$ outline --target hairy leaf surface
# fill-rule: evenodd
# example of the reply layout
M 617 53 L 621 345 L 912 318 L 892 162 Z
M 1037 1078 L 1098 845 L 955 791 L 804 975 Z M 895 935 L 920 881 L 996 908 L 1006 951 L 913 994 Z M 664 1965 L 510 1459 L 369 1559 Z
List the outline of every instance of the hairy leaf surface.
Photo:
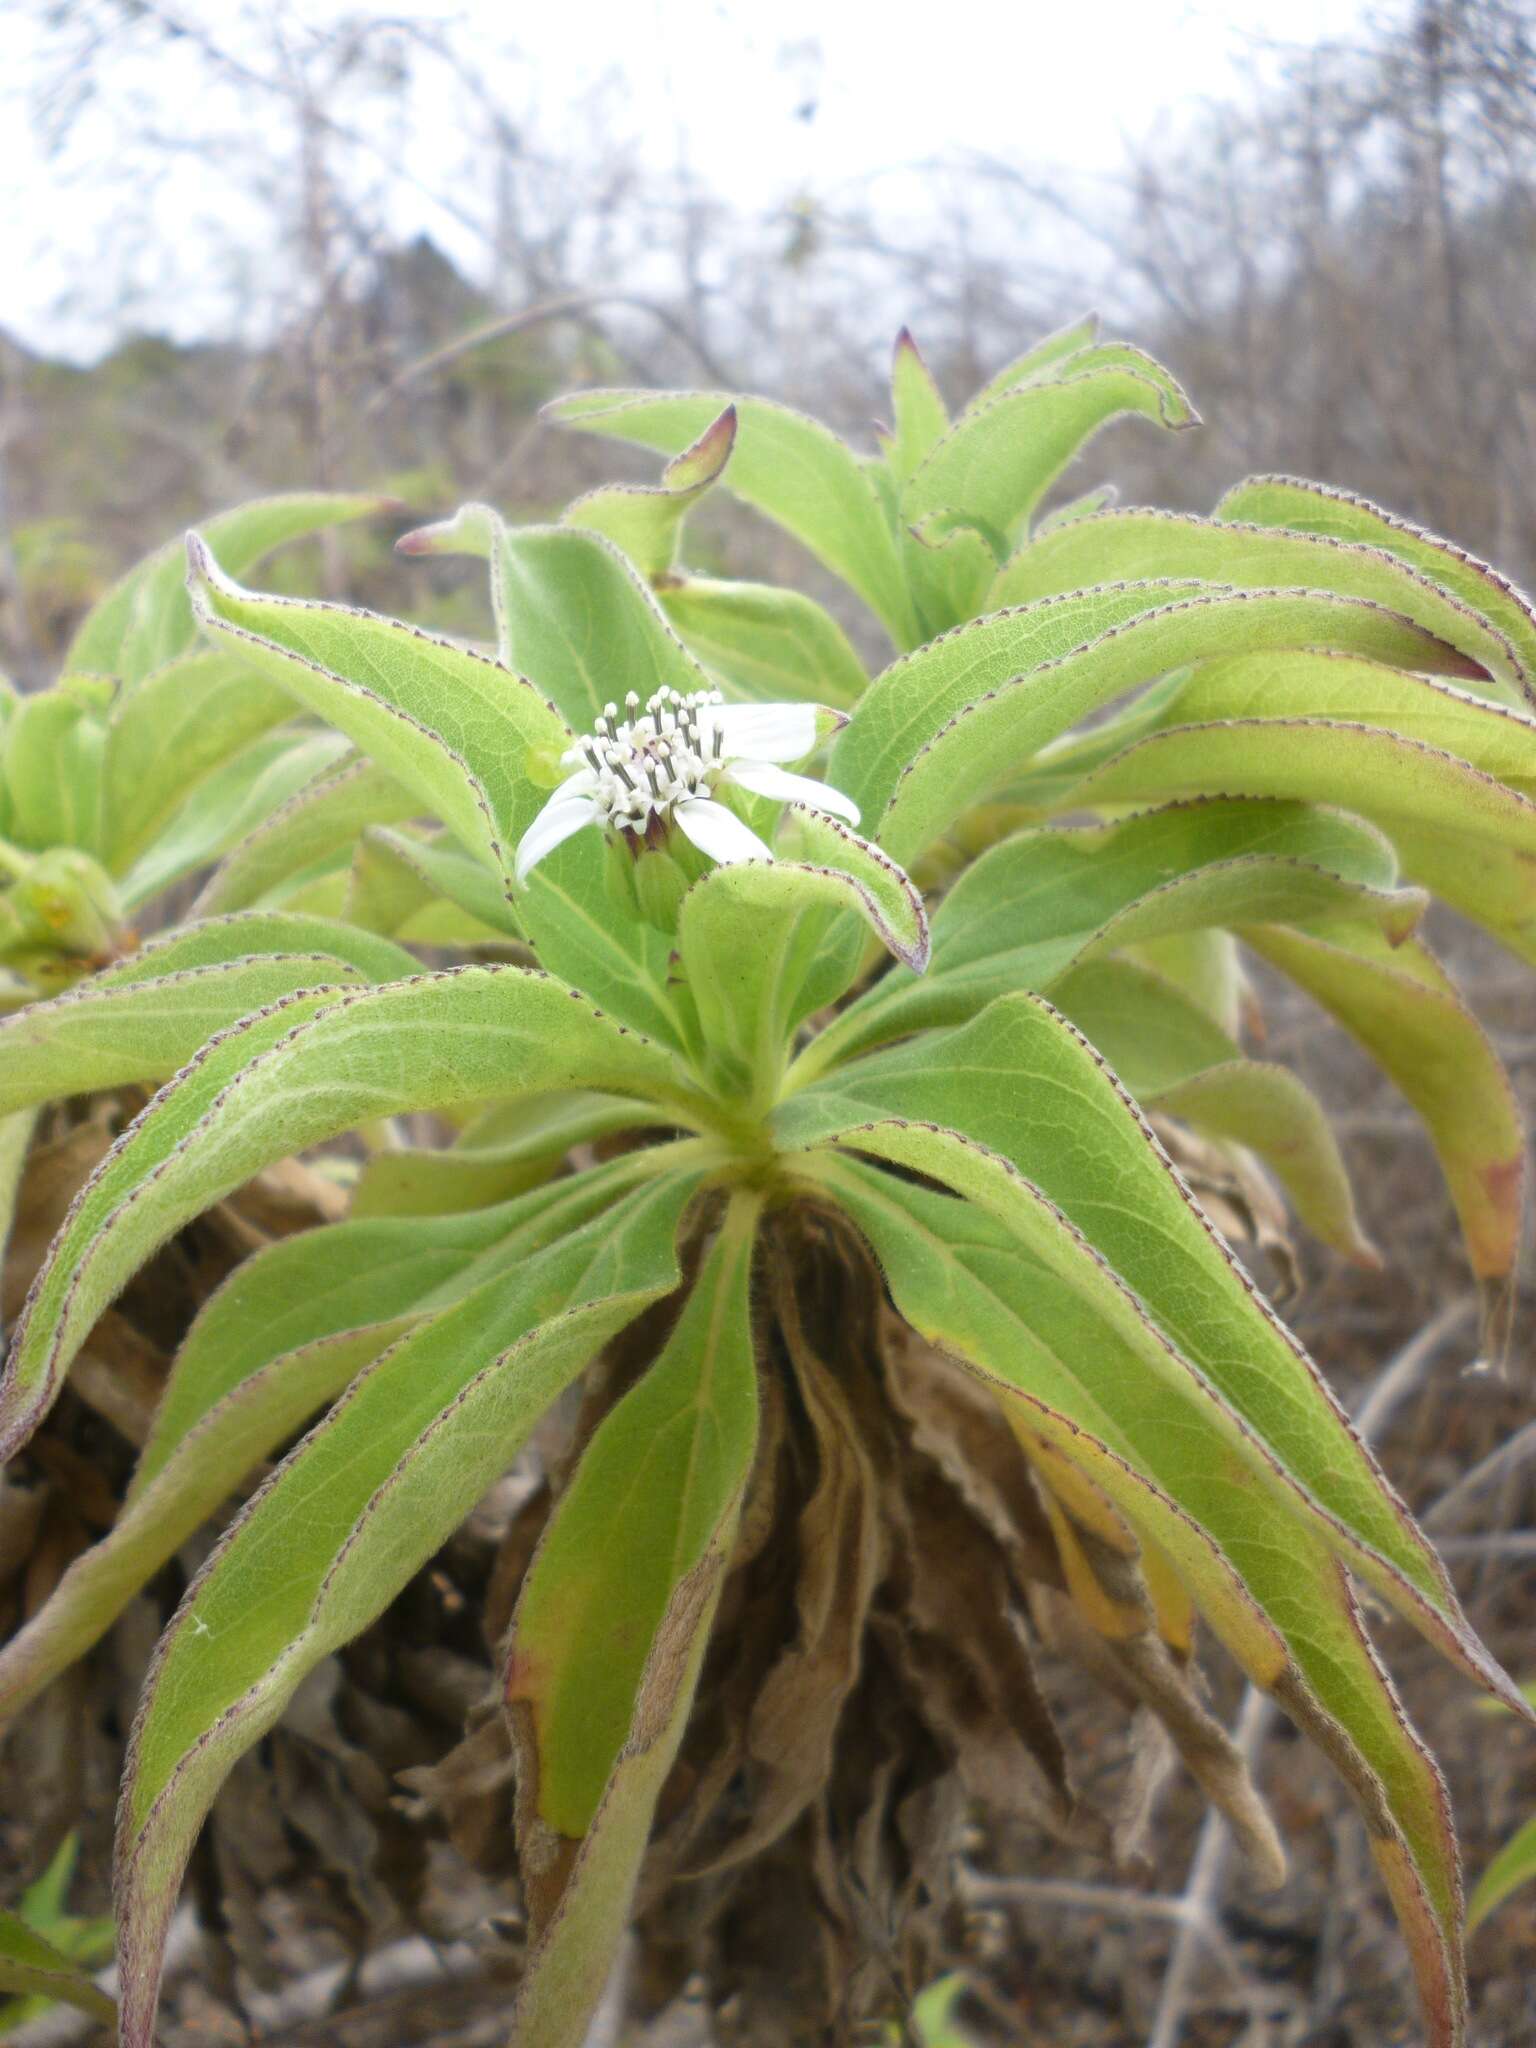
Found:
M 643 1672 L 678 1587 L 721 1545 L 750 1471 L 757 1430 L 757 1385 L 749 1311 L 753 1234 L 750 1204 L 713 1246 L 661 1355 L 599 1426 L 564 1492 L 523 1585 L 507 1649 L 505 1699 L 526 1730 L 526 1817 L 573 1841 L 588 1833 L 632 1726 Z
M 858 921 L 915 968 L 926 964 L 928 932 L 921 899 L 904 874 L 846 828 L 816 814 L 802 812 L 814 842 L 808 849 L 830 856 L 826 865 L 783 860 L 736 864 L 715 869 L 687 892 L 678 921 L 678 952 L 694 1001 L 716 1085 L 727 1098 L 759 1112 L 773 1100 L 794 1028 L 807 1014 L 842 991 L 815 972 L 824 954 L 847 985 L 858 965 Z M 839 944 L 832 930 L 839 922 L 851 927 L 854 945 Z
M 1114 587 L 1047 601 L 963 626 L 895 664 L 873 683 L 833 748 L 827 777 L 860 804 L 865 822 L 889 852 L 906 865 L 971 803 L 1006 786 L 1044 745 L 1123 692 L 1183 665 L 1226 653 L 1236 637 L 1253 650 L 1329 644 L 1408 668 L 1433 665 L 1435 642 L 1412 622 L 1362 600 L 1307 593 L 1205 592 L 1188 585 Z
M 90 1326 L 141 1262 L 178 1227 L 269 1163 L 322 1141 L 371 1118 L 587 1084 L 669 1104 L 678 1094 L 667 1055 L 609 1022 L 557 982 L 518 968 L 463 968 L 332 997 L 292 995 L 214 1039 L 142 1112 L 79 1194 L 34 1285 L 15 1335 L 0 1396 L 0 1439 L 6 1454 L 35 1427 Z
M 650 583 L 670 573 L 675 567 L 685 516 L 721 477 L 733 451 L 737 425 L 735 406 L 727 406 L 694 443 L 665 466 L 659 486 L 610 485 L 588 492 L 573 502 L 562 516 L 562 524 L 587 528 L 600 534 L 626 554 Z
M 206 776 L 128 871 L 120 888 L 129 909 L 138 907 L 181 878 L 216 859 L 314 780 L 327 776 L 346 752 L 346 742 L 336 733 L 279 729 L 255 740 Z
M 1027 1423 L 1073 1459 L 1092 1446 L 1082 1465 L 1133 1524 L 1160 1542 L 1203 1602 L 1216 1587 L 1226 1595 L 1226 1614 L 1206 1609 L 1215 1627 L 1235 1627 L 1228 1643 L 1314 1737 L 1327 1743 L 1358 1799 L 1376 1853 L 1402 1910 L 1416 1973 L 1440 2043 L 1458 2040 L 1466 2002 L 1459 1957 L 1461 1905 L 1456 1853 L 1445 1789 L 1371 1650 L 1325 1533 L 1310 1522 L 1305 1493 L 1277 1491 L 1254 1438 L 1222 1426 L 1216 1403 L 1206 1410 L 1216 1440 L 1203 1444 L 1194 1409 L 1180 1402 L 1180 1429 L 1169 1428 L 1170 1377 L 1155 1394 L 1156 1348 L 1135 1340 L 1136 1305 L 1128 1294 L 1111 1310 L 1112 1282 L 1090 1263 L 1077 1286 L 1061 1287 L 1063 1237 L 1050 1264 L 1038 1257 L 1044 1211 L 1037 1195 L 952 1133 L 887 1127 L 848 1136 L 963 1187 L 973 1200 L 963 1204 L 858 1168 L 837 1177 L 838 1194 L 871 1238 L 903 1315 L 936 1344 L 973 1365 L 996 1386 L 1025 1397 Z M 1264 1639 L 1176 1516 L 1152 1516 L 1150 1502 L 1164 1496 L 1220 1542 L 1216 1558 L 1239 1571 L 1248 1597 L 1288 1644 L 1290 1668 L 1265 1670 L 1255 1654 Z M 1118 1453 L 1131 1470 L 1160 1475 L 1167 1490 L 1125 1485 L 1111 1461 Z M 1108 1413 L 1085 1399 L 1075 1375 L 1086 1372 Z M 1165 1352 L 1162 1372 L 1177 1375 L 1183 1361 Z
M 1255 1153 L 1276 1174 L 1303 1224 L 1345 1256 L 1372 1267 L 1381 1261 L 1361 1231 L 1346 1167 L 1326 1112 L 1305 1084 L 1285 1067 L 1244 1058 L 1238 1046 L 1189 995 L 1150 969 L 1123 959 L 1099 959 L 1074 968 L 1052 989 L 1052 1001 L 1103 1055 L 1143 1109 L 1178 1117 L 1200 1132 Z
M 623 1931 L 658 1798 L 681 1741 L 752 1465 L 757 1429 L 756 1369 L 750 1327 L 749 1284 L 755 1203 L 734 1206 L 663 1354 L 595 1435 L 535 1559 L 513 1624 L 506 1690 L 523 1754 L 517 1822 L 535 1940 L 513 2018 L 517 2048 L 580 2048 Z
M 911 643 L 911 613 L 894 537 L 875 493 L 852 451 L 820 422 L 769 401 L 708 393 L 596 390 L 560 399 L 547 408 L 547 415 L 561 423 L 675 454 L 695 441 L 729 403 L 735 407 L 738 437 L 723 486 L 790 532 L 866 601 L 900 647 Z
M 1154 802 L 1212 792 L 1336 804 L 1355 811 L 1385 830 L 1399 850 L 1406 875 L 1482 924 L 1522 959 L 1536 963 L 1536 802 L 1435 746 L 1379 729 L 1328 718 L 1235 718 L 1214 724 L 1178 727 L 1137 742 L 1086 778 L 1065 802 L 1091 807 Z
M 108 1533 L 73 1562 L 44 1606 L 0 1651 L 0 1720 L 7 1720 L 104 1632 L 129 1600 L 266 1457 L 395 1340 L 476 1290 L 495 1272 L 577 1228 L 645 1177 L 631 1159 L 581 1175 L 558 1191 L 460 1216 L 396 1222 L 350 1220 L 279 1242 L 248 1259 L 210 1300 L 194 1323 L 175 1362 L 121 1514 Z
M 1510 1304 L 1505 1287 L 1517 1259 L 1527 1170 L 1525 1138 L 1513 1088 L 1495 1049 L 1434 957 L 1415 940 L 1392 948 L 1367 926 L 1338 926 L 1307 933 L 1268 926 L 1244 929 L 1242 938 L 1316 999 L 1369 1051 L 1425 1121 L 1460 1219 L 1472 1268 L 1488 1289 L 1488 1342 L 1497 1351 L 1507 1339 Z
M 995 1002 L 970 1025 L 855 1062 L 787 1103 L 777 1114 L 783 1141 L 802 1143 L 870 1116 L 931 1120 L 972 1138 L 1005 1158 L 1053 1200 L 1139 1296 L 1171 1337 L 1336 1521 L 1352 1563 L 1480 1682 L 1508 1690 L 1465 1623 L 1441 1562 L 1391 1491 L 1299 1343 L 1274 1316 L 1194 1203 L 1145 1125 L 1091 1048 L 1041 999 L 1012 995 Z
M 185 588 L 182 543 L 178 537 L 130 569 L 86 616 L 69 648 L 65 664 L 71 669 L 114 675 L 132 685 L 191 648 L 197 633 Z M 215 555 L 230 576 L 238 578 L 282 544 L 355 520 L 395 509 L 392 500 L 371 495 L 296 493 L 254 501 L 205 520 L 202 529 Z
M 1407 936 L 1423 911 L 1423 894 L 1395 888 L 1397 862 L 1389 842 L 1374 828 L 1337 810 L 1286 802 L 1235 802 L 1213 798 L 1166 806 L 1110 825 L 1033 830 L 999 842 L 964 871 L 934 914 L 932 968 L 921 982 L 902 972 L 889 973 L 833 1023 L 806 1054 L 805 1071 L 821 1072 L 836 1058 L 929 1025 L 962 1022 L 997 996 L 1016 990 L 1047 990 L 1074 964 L 1103 952 L 1175 933 L 1237 923 L 1349 918 L 1378 920 L 1391 939 Z
M 665 616 L 696 658 L 741 696 L 775 702 L 804 700 L 850 709 L 867 684 L 863 666 L 842 628 L 818 603 L 797 591 L 766 585 L 683 575 L 669 578 L 658 588 L 657 597 Z
M 529 778 L 529 757 L 563 749 L 569 737 L 560 718 L 529 683 L 489 660 L 398 622 L 341 606 L 251 594 L 224 577 L 196 536 L 189 539 L 190 581 L 199 621 L 217 642 L 237 648 L 248 662 L 338 729 L 441 819 L 464 847 L 509 879 L 514 845 L 541 803 L 542 793 Z
M 1504 633 L 1436 583 L 1383 550 L 1365 544 L 1162 511 L 1130 508 L 1081 519 L 1029 543 L 1005 565 L 987 596 L 985 609 L 992 610 L 1096 583 L 1154 576 L 1195 576 L 1228 586 L 1281 589 L 1310 588 L 1374 601 L 1408 617 L 1483 670 L 1499 695 L 1514 703 L 1524 701 L 1521 661 Z
M 200 913 L 213 914 L 257 906 L 293 879 L 342 854 L 368 824 L 395 824 L 418 816 L 423 802 L 368 759 L 352 759 L 292 796 L 228 855 L 206 885 L 195 906 Z
M 1521 663 L 1523 684 L 1528 694 L 1536 674 L 1536 613 L 1528 597 L 1494 569 L 1454 544 L 1427 532 L 1360 497 L 1322 485 L 1282 476 L 1255 476 L 1238 483 L 1218 504 L 1215 516 L 1271 527 L 1277 526 L 1382 548 L 1459 598 L 1462 603 L 1489 619 L 1515 647 Z
M 677 1283 L 676 1231 L 698 1178 L 680 1174 L 637 1192 L 622 1209 L 502 1273 L 445 1314 L 404 1338 L 367 1370 L 250 1503 L 194 1581 L 157 1653 L 133 1736 L 120 1814 L 117 1881 L 124 2048 L 149 2048 L 163 1947 L 186 1858 L 218 1787 L 238 1757 L 273 1725 L 307 1672 L 372 1620 L 440 1545 L 514 1456 L 541 1413 L 613 1333 Z
M 105 816 L 102 837 L 112 867 L 119 872 L 136 862 L 202 779 L 253 740 L 293 717 L 295 708 L 289 693 L 260 678 L 229 651 L 192 649 L 120 694 L 108 720 L 103 767 Z

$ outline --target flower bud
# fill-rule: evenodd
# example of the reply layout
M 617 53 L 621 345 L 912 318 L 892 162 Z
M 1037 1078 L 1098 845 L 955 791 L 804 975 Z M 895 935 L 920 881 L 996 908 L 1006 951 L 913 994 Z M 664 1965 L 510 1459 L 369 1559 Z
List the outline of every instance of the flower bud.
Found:
M 675 933 L 682 899 L 695 878 L 686 873 L 681 862 L 671 850 L 646 848 L 631 861 L 635 902 L 644 920 L 669 936 Z
M 0 959 L 44 988 L 55 988 L 115 958 L 131 941 L 119 896 L 110 876 L 92 857 L 75 849 L 54 848 L 36 855 L 0 899 Z

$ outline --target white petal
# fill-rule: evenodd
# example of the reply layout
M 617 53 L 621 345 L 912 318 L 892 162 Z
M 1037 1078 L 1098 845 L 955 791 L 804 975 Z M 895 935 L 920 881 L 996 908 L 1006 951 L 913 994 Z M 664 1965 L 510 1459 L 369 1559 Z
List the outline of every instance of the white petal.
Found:
M 781 762 L 800 760 L 812 752 L 817 743 L 816 706 L 806 703 L 728 705 L 708 708 L 700 712 L 700 728 L 705 752 L 713 757 L 713 731 L 718 729 L 723 739 L 720 758 Z
M 853 800 L 829 785 L 766 763 L 750 761 L 733 763 L 723 778 L 756 794 L 775 800 L 798 802 L 818 811 L 834 813 L 856 826 L 861 813 Z
M 536 864 L 576 831 L 598 819 L 600 811 L 596 802 L 588 795 L 569 793 L 569 785 L 563 785 L 550 799 L 532 822 L 519 843 L 515 863 L 516 879 L 522 883 Z
M 755 859 L 773 859 L 771 849 L 725 805 L 706 798 L 692 798 L 677 806 L 674 815 L 683 832 L 699 850 L 718 863 L 726 864 Z

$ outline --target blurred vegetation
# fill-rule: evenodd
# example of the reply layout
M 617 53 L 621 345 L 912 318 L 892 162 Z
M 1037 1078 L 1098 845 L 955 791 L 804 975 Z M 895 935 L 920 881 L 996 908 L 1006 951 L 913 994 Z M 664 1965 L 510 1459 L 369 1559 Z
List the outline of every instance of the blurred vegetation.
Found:
M 577 383 L 733 384 L 805 404 L 866 442 L 884 379 L 884 341 L 907 319 L 947 390 L 968 391 L 1026 337 L 1100 302 L 1183 376 L 1211 427 L 1174 448 L 1121 427 L 1090 458 L 1129 498 L 1205 509 L 1238 474 L 1279 467 L 1347 486 L 1447 533 L 1528 581 L 1536 574 L 1536 406 L 1525 345 L 1536 317 L 1536 52 L 1526 0 L 1427 0 L 1347 41 L 1292 52 L 1244 97 L 1209 111 L 1178 146 L 1129 163 L 1122 178 L 1083 189 L 1035 167 L 964 155 L 911 172 L 925 205 L 897 235 L 873 181 L 830 202 L 802 192 L 751 217 L 701 189 L 686 171 L 658 172 L 621 140 L 610 93 L 562 109 L 556 144 L 500 104 L 467 34 L 359 13 L 317 30 L 293 10 L 233 11 L 271 63 L 165 7 L 87 0 L 50 10 L 37 106 L 63 138 L 86 103 L 111 115 L 123 167 L 153 167 L 169 146 L 131 90 L 134 68 L 172 47 L 229 99 L 228 134 L 271 216 L 272 259 L 255 340 L 178 345 L 148 332 L 125 339 L 89 369 L 45 359 L 0 335 L 0 663 L 27 680 L 46 675 L 78 610 L 126 560 L 212 507 L 285 486 L 382 487 L 424 516 L 474 496 L 536 517 L 615 462 L 537 426 L 541 401 Z M 370 138 L 386 118 L 404 126 L 424 79 L 449 76 L 463 108 L 463 160 L 440 196 L 466 250 L 457 264 L 425 236 L 400 245 Z M 387 535 L 328 542 L 322 579 L 379 599 Z M 786 542 L 747 526 L 705 537 L 724 562 L 750 551 L 755 575 L 803 575 Z M 448 569 L 422 579 L 422 613 L 447 630 L 483 631 L 476 603 Z

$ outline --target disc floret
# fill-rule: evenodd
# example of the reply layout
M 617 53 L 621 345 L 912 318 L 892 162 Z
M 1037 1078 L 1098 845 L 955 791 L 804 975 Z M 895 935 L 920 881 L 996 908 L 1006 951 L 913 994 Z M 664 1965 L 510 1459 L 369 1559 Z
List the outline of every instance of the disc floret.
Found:
M 717 794 L 729 784 L 769 799 L 797 801 L 858 823 L 858 807 L 841 792 L 780 765 L 809 755 L 818 741 L 817 707 L 809 703 L 730 705 L 717 690 L 703 689 L 686 694 L 664 686 L 642 704 L 636 691 L 626 694 L 623 715 L 611 700 L 589 734 L 577 740 L 561 758 L 571 771 L 525 833 L 516 857 L 519 881 L 563 840 L 589 823 L 627 837 L 633 849 L 664 846 L 674 825 L 707 857 L 719 863 L 773 858 L 772 850 Z

